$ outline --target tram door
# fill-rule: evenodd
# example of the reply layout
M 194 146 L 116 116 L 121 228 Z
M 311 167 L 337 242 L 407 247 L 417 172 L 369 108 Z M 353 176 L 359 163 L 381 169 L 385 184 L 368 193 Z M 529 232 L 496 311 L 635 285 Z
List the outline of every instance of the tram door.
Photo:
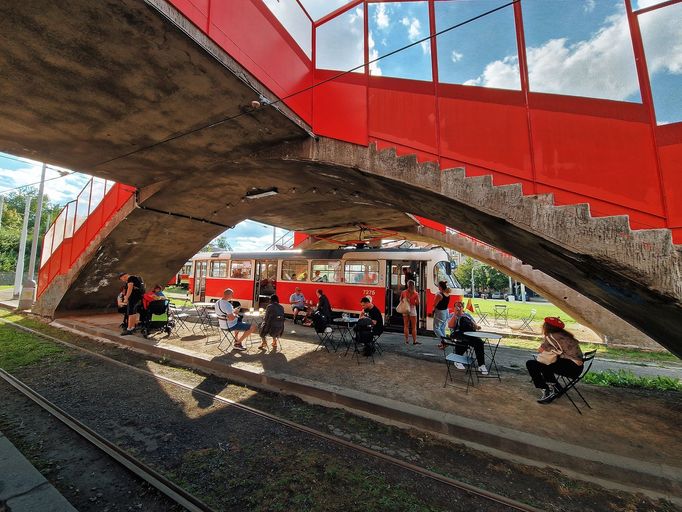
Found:
M 426 324 L 426 313 L 424 305 L 425 293 L 424 279 L 426 266 L 426 262 L 421 261 L 395 260 L 387 261 L 386 314 L 387 326 L 402 329 L 403 325 L 402 315 L 396 313 L 395 309 L 398 305 L 400 301 L 400 295 L 406 288 L 408 280 L 415 280 L 416 289 L 420 297 L 420 306 L 417 311 L 418 317 L 418 328 L 423 329 Z
M 277 260 L 260 260 L 256 262 L 255 268 L 254 289 L 254 299 L 253 303 L 255 308 L 265 308 L 269 303 L 270 296 L 276 293 Z
M 193 298 L 193 302 L 201 302 L 205 301 L 206 285 L 206 280 L 208 261 L 195 261 L 194 270 L 194 279 Z

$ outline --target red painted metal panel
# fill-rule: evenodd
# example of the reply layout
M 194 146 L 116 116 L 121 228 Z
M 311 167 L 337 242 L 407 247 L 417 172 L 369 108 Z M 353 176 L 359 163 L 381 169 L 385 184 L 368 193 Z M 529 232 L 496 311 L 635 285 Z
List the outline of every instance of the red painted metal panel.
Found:
M 206 289 L 205 294 L 207 300 L 214 298 L 222 298 L 225 288 L 231 288 L 234 292 L 234 298 L 243 303 L 252 301 L 254 293 L 254 284 L 253 280 L 235 279 L 228 279 L 214 278 L 206 277 Z
M 317 134 L 331 137 L 362 145 L 368 145 L 366 80 L 365 75 L 349 74 L 332 81 L 328 82 L 315 88 L 313 92 L 314 109 L 313 114 L 313 129 Z M 315 83 L 327 80 L 339 74 L 335 71 L 315 70 Z
M 49 273 L 48 282 L 50 283 L 56 276 L 60 274 L 63 248 L 63 243 L 54 251 L 49 263 Z
M 301 232 L 294 232 L 294 242 L 293 247 L 297 247 L 302 243 L 306 241 L 309 237 L 310 236 L 306 234 Z
M 436 102 L 432 83 L 381 77 L 370 77 L 369 98 L 369 136 L 381 139 L 405 146 L 411 147 L 424 152 L 437 153 L 438 147 L 436 136 Z
M 663 216 L 655 151 L 648 123 L 578 114 L 531 109 L 532 133 L 538 183 L 558 188 L 591 198 L 623 206 L 654 215 Z
M 663 179 L 666 186 L 666 195 L 669 214 L 669 226 L 672 228 L 682 228 L 682 136 L 678 143 L 666 145 L 659 148 L 660 159 L 663 175 Z M 675 238 L 677 243 L 682 243 L 682 231 L 676 231 Z
M 211 1 L 210 14 L 209 36 L 267 87 L 281 98 L 312 86 L 312 63 L 262 2 L 254 0 Z M 285 101 L 296 113 L 309 123 L 312 123 L 312 92 L 308 90 Z
M 439 223 L 419 216 L 414 217 L 424 226 L 435 230 L 441 233 L 445 233 L 445 225 Z
M 522 93 L 514 91 L 491 90 L 475 87 L 448 85 L 441 85 L 441 90 L 444 95 L 439 100 L 441 127 L 441 156 L 464 163 L 481 169 L 488 169 L 490 174 L 495 171 L 527 180 L 533 179 L 529 143 L 527 113 L 523 103 Z
M 70 268 L 70 262 L 73 239 L 69 238 L 64 240 L 62 244 L 61 252 L 62 256 L 61 255 L 60 270 L 59 275 L 65 274 Z
M 183 13 L 191 22 L 204 31 L 207 30 L 209 7 L 210 0 L 170 0 L 170 3 Z

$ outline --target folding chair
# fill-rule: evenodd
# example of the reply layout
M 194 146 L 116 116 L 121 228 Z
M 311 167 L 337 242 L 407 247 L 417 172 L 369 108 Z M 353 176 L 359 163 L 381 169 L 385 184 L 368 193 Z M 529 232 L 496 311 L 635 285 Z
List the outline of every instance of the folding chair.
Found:
M 357 363 L 360 364 L 360 356 L 371 357 L 372 364 L 375 364 L 374 355 L 375 348 L 374 339 L 371 328 L 367 329 L 360 328 L 355 330 L 355 332 L 351 342 L 353 345 L 354 351 L 350 359 L 357 357 Z M 369 355 L 365 356 L 364 351 L 369 344 Z M 363 353 L 359 350 L 362 349 Z
M 514 330 L 518 330 L 522 331 L 527 329 L 529 331 L 534 333 L 534 330 L 530 324 L 534 319 L 537 313 L 536 309 L 532 309 L 528 317 L 524 319 L 519 327 L 515 327 L 512 325 L 509 326 Z
M 452 368 L 457 362 L 465 366 L 465 374 L 467 383 L 466 392 L 468 393 L 469 387 L 474 387 L 474 375 L 476 375 L 476 379 L 478 379 L 478 374 L 476 371 L 477 361 L 473 347 L 467 344 L 465 354 L 459 355 L 453 352 L 445 356 L 446 368 L 446 373 L 444 385 L 443 387 L 447 387 L 448 381 L 453 382 Z M 458 343 L 447 342 L 448 345 L 454 346 L 458 345 Z
M 332 349 L 336 351 L 336 347 L 334 343 L 333 332 L 332 327 L 327 325 L 319 327 L 315 326 L 315 331 L 319 339 L 318 346 L 316 350 L 323 346 L 327 351 L 327 352 L 331 352 L 327 344 L 331 345 Z
M 488 313 L 483 312 L 481 309 L 479 304 L 474 304 L 474 306 L 475 310 L 479 317 L 477 321 L 478 324 L 483 325 L 490 325 L 487 319 L 488 317 Z
M 494 325 L 501 325 L 508 326 L 508 307 L 505 305 L 494 305 Z
M 582 412 L 572 398 L 569 393 L 571 389 L 575 391 L 588 408 L 592 408 L 577 388 L 576 386 L 585 376 L 591 369 L 596 352 L 596 349 L 587 352 L 583 354 L 583 368 L 581 374 L 577 377 L 572 379 L 561 375 L 558 375 L 562 388 L 555 400 L 565 395 L 570 401 L 578 413 L 582 415 Z
M 173 330 L 174 333 L 179 336 L 179 329 L 189 330 L 185 320 L 190 316 L 181 309 L 171 305 L 169 308 L 169 312 L 173 321 L 174 321 Z
M 235 332 L 229 329 L 225 329 L 219 326 L 220 335 L 217 347 L 221 352 L 226 353 L 236 342 L 236 337 Z M 227 342 L 227 348 L 223 349 L 222 346 L 224 342 Z M 208 339 L 207 342 L 208 345 Z
M 374 335 L 373 339 L 373 343 L 376 350 L 379 355 L 383 355 L 383 350 L 379 342 L 382 333 L 381 333 Z

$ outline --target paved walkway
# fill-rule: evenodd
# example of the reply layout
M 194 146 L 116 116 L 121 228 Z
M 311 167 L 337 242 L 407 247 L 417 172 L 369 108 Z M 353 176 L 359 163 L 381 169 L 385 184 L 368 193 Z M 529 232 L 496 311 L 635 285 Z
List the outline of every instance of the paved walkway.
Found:
M 76 510 L 12 444 L 0 431 L 0 510 L 9 510 L 13 512 L 34 512 L 39 511 L 62 512 L 76 512 Z

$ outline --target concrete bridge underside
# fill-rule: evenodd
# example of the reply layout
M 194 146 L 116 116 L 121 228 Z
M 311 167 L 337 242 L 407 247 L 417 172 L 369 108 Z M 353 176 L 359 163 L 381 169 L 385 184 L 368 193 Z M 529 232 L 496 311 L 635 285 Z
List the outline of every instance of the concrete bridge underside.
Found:
M 462 170 L 441 170 L 432 164 L 418 164 L 415 159 L 331 140 L 310 138 L 307 127 L 284 107 L 266 107 L 250 113 L 246 108 L 259 94 L 276 99 L 221 50 L 169 9 L 173 22 L 142 0 L 65 1 L 29 0 L 20 4 L 0 4 L 3 78 L 0 82 L 0 150 L 137 186 L 140 196 L 66 277 L 42 299 L 37 308 L 49 314 L 107 305 L 115 290 L 111 275 L 122 268 L 144 274 L 148 282 L 164 281 L 192 254 L 226 227 L 248 218 L 296 230 L 328 232 L 357 221 L 402 232 L 415 228 L 405 211 L 444 223 L 506 251 L 608 309 L 677 354 L 682 356 L 682 278 L 679 248 L 672 245 L 668 231 L 631 232 L 624 218 L 593 219 L 585 205 L 556 208 L 549 197 L 523 197 L 518 186 L 494 187 L 488 178 L 467 178 Z M 279 195 L 255 200 L 244 199 L 249 190 L 276 187 Z M 200 130 L 207 124 L 240 114 L 237 118 Z M 157 143 L 191 130 L 197 130 L 164 143 Z

